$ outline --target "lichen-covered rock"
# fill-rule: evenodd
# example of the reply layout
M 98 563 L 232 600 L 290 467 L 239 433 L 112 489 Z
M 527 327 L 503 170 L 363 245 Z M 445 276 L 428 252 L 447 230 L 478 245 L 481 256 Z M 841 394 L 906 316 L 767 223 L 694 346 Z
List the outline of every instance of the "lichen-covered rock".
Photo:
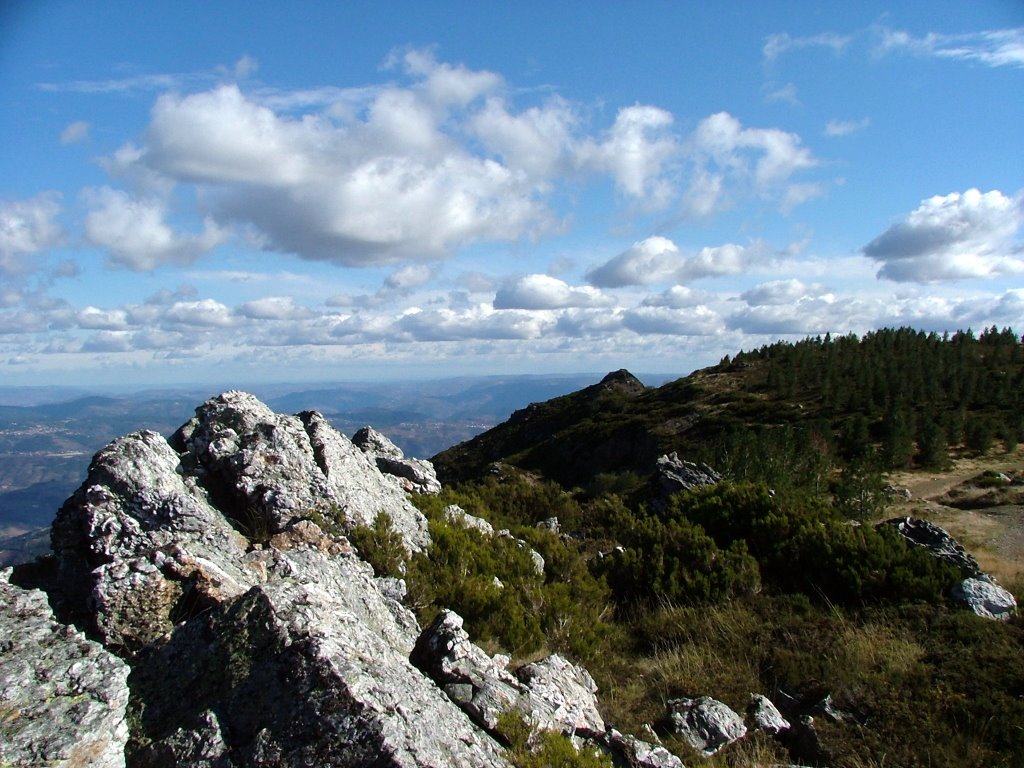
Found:
M 94 457 L 85 483 L 59 510 L 50 533 L 58 565 L 59 603 L 63 613 L 95 631 L 103 642 L 132 652 L 166 635 L 184 615 L 241 594 L 259 578 L 245 562 L 247 543 L 192 478 L 178 474 L 179 458 L 159 433 L 143 431 L 115 440 Z
M 453 611 L 446 610 L 441 612 L 419 637 L 410 658 L 413 663 L 439 685 L 477 724 L 491 732 L 495 731 L 501 714 L 513 708 L 524 713 L 530 710 L 527 689 L 501 664 L 496 662 L 481 649 L 470 641 L 461 617 Z
M 724 747 L 743 737 L 747 730 L 742 718 L 734 711 L 723 703 L 707 696 L 694 699 L 676 699 L 668 701 L 668 718 L 674 732 L 683 738 L 694 748 L 706 756 L 713 755 Z
M 976 615 L 986 618 L 1006 621 L 1013 617 L 1017 608 L 1016 600 L 1012 593 L 986 578 L 967 578 L 952 588 L 951 597 L 969 607 Z
M 556 730 L 570 734 L 580 731 L 591 733 L 604 732 L 605 726 L 597 708 L 596 685 L 587 671 L 556 655 L 522 668 L 514 675 L 507 671 L 504 659 L 493 659 L 471 641 L 463 628 L 463 619 L 452 611 L 442 611 L 420 636 L 411 656 L 411 661 L 439 684 L 445 691 L 474 721 L 489 731 L 495 731 L 500 715 L 513 709 L 537 730 Z
M 342 518 L 346 526 L 371 525 L 380 511 L 387 512 L 411 552 L 424 549 L 429 541 L 426 520 L 396 484 L 385 480 L 373 460 L 337 431 L 317 412 L 303 412 L 294 417 L 275 413 L 250 394 L 232 391 L 210 399 L 196 410 L 196 416 L 178 430 L 170 442 L 181 454 L 182 471 L 204 487 L 222 510 L 244 527 L 249 525 L 255 534 L 280 532 L 295 520 L 316 516 L 326 519 Z
M 124 750 L 129 734 L 125 711 L 129 698 L 127 665 L 76 630 L 56 623 L 45 595 L 37 590 L 25 590 L 10 584 L 11 570 L 0 571 L 0 754 L 0 765 L 23 766 L 37 765 L 112 768 L 125 766 Z
M 170 443 L 154 432 L 138 432 L 115 441 L 95 457 L 85 483 L 61 508 L 53 529 L 56 574 L 52 596 L 64 617 L 77 621 L 130 662 L 132 731 L 125 750 L 130 764 L 214 768 L 245 765 L 400 766 L 506 766 L 501 747 L 408 660 L 421 628 L 403 604 L 401 582 L 377 579 L 341 533 L 345 525 L 371 522 L 381 510 L 389 515 L 411 551 L 428 544 L 425 519 L 367 457 L 316 414 L 277 416 L 249 394 L 230 392 L 206 402 Z
M 681 459 L 676 452 L 659 457 L 657 463 L 658 478 L 663 491 L 669 494 L 716 484 L 722 480 L 722 476 L 714 470 L 706 465 L 692 462 Z
M 791 725 L 780 712 L 771 700 L 761 694 L 752 694 L 746 713 L 746 725 L 752 730 L 758 730 L 770 735 L 774 736 L 789 730 Z
M 442 490 L 432 463 L 426 460 L 406 457 L 401 449 L 385 436 L 370 427 L 365 427 L 356 432 L 352 439 L 353 443 L 373 459 L 380 471 L 386 475 L 394 478 L 405 491 L 423 494 L 436 494 Z
M 597 694 L 597 685 L 587 670 L 570 662 L 559 654 L 553 654 L 537 662 L 523 666 L 516 671 L 516 677 L 527 686 L 531 697 L 545 703 L 551 710 L 550 718 L 564 730 L 594 732 L 604 732 L 605 723 L 598 709 Z
M 446 507 L 444 513 L 446 520 L 462 527 L 474 529 L 486 536 L 494 536 L 494 529 L 490 523 L 482 518 L 469 514 L 459 506 L 454 504 Z
M 609 729 L 602 739 L 598 740 L 599 744 L 618 759 L 615 765 L 623 764 L 632 768 L 685 768 L 682 760 L 660 744 L 652 744 L 630 735 L 623 734 L 614 729 Z
M 894 518 L 878 524 L 892 526 L 911 544 L 926 548 L 930 554 L 959 568 L 965 576 L 976 576 L 982 573 L 980 566 L 975 558 L 966 551 L 949 533 L 939 526 L 929 521 L 907 516 Z
M 205 754 L 210 765 L 229 758 L 234 765 L 419 766 L 505 766 L 502 748 L 474 725 L 434 684 L 407 661 L 415 636 L 393 620 L 382 596 L 377 593 L 371 568 L 353 556 L 331 555 L 311 547 L 284 551 L 267 550 L 269 579 L 236 600 L 176 628 L 169 640 L 138 659 L 133 676 L 136 693 L 146 704 L 142 710 L 145 747 L 138 755 L 140 762 L 153 753 L 170 757 L 188 766 L 197 741 L 183 736 L 202 725 L 212 732 L 208 712 L 217 712 L 216 729 L 225 742 L 220 754 Z

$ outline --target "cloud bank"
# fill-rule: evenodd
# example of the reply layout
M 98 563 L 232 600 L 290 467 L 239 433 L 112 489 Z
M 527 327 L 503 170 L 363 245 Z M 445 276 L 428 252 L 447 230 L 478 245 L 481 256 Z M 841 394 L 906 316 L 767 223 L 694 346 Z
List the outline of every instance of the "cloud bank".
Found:
M 1009 197 L 997 190 L 982 193 L 975 188 L 964 192 L 932 197 L 922 201 L 917 208 L 862 248 L 864 255 L 880 263 L 879 277 L 901 282 L 930 283 L 1024 273 L 1024 248 L 1018 236 L 1024 226 L 1024 195 Z

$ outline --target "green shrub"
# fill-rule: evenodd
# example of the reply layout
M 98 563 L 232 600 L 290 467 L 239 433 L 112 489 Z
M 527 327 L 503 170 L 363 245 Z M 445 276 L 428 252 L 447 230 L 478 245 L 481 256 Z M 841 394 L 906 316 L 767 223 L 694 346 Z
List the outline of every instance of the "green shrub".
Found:
M 684 518 L 670 518 L 666 520 L 652 516 L 633 518 L 630 525 L 619 532 L 622 546 L 606 556 L 598 564 L 599 571 L 605 575 L 616 598 L 621 603 L 628 605 L 636 601 L 713 602 L 756 591 L 761 583 L 756 562 L 749 554 L 745 542 L 736 539 L 723 549 L 699 526 Z
M 894 530 L 854 524 L 834 518 L 826 507 L 812 500 L 795 498 L 784 505 L 764 485 L 722 483 L 675 496 L 667 513 L 673 519 L 692 520 L 710 534 L 721 549 L 743 543 L 757 561 L 763 582 L 781 590 L 801 592 L 817 599 L 845 602 L 868 600 L 940 600 L 960 575 L 954 569 L 919 549 L 910 546 Z
M 518 713 L 510 710 L 500 715 L 497 728 L 499 737 L 503 739 L 508 746 L 506 757 L 515 768 L 611 768 L 612 762 L 610 758 L 585 747 L 578 752 L 568 737 L 555 731 L 546 731 L 534 732 Z
M 390 516 L 382 510 L 377 515 L 372 526 L 355 526 L 347 536 L 362 558 L 372 566 L 377 576 L 402 577 L 405 573 L 406 568 L 405 561 L 407 555 L 401 535 L 394 530 Z

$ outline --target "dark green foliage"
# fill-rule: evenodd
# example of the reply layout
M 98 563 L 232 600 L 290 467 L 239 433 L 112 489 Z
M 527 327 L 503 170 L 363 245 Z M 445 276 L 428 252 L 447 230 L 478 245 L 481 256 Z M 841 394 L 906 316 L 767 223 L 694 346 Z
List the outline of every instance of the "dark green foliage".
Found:
M 433 591 L 423 611 L 450 599 L 454 608 L 476 616 L 470 631 L 510 648 L 528 649 L 526 636 L 585 659 L 600 686 L 605 717 L 620 730 L 632 731 L 663 716 L 666 698 L 710 694 L 741 710 L 750 691 L 785 692 L 808 709 L 828 694 L 848 716 L 843 722 L 814 721 L 838 768 L 877 766 L 1015 766 L 1024 764 L 1024 625 L 983 621 L 945 597 L 962 574 L 904 541 L 893 527 L 871 525 L 883 512 L 882 472 L 916 466 L 942 470 L 953 455 L 990 450 L 997 439 L 1012 451 L 1024 435 L 1024 347 L 1013 331 L 993 329 L 942 336 L 903 329 L 774 344 L 729 359 L 655 390 L 641 390 L 620 374 L 605 385 L 533 407 L 450 457 L 478 478 L 423 504 L 434 526 L 442 506 L 453 502 L 528 541 L 548 561 L 544 578 L 523 574 L 524 566 L 478 550 L 494 545 L 459 535 L 439 536 L 436 565 L 421 570 Z M 651 480 L 655 458 L 671 451 L 722 471 L 729 481 L 665 499 Z M 710 762 L 773 764 L 800 758 L 764 752 L 751 759 L 752 739 Z M 504 607 L 484 579 L 485 569 L 504 567 Z M 562 523 L 562 537 L 533 527 L 553 515 Z M 494 616 L 510 623 L 512 636 L 505 636 Z M 520 577 L 526 587 L 508 589 Z
M 991 448 L 993 437 L 992 425 L 988 419 L 983 417 L 978 417 L 968 421 L 964 428 L 964 441 L 967 448 L 976 454 L 983 455 Z
M 537 610 L 540 606 L 542 579 L 535 571 L 529 553 L 509 538 L 485 536 L 476 530 L 459 526 L 438 517 L 430 519 L 431 546 L 427 552 L 413 557 L 408 570 L 408 585 L 410 598 L 425 620 L 442 607 L 452 608 L 463 617 L 467 630 L 474 639 L 493 641 L 514 653 L 521 654 L 536 650 L 544 640 Z
M 918 441 L 918 451 L 916 460 L 919 465 L 926 468 L 943 469 L 949 462 L 945 432 L 942 426 L 933 420 L 927 420 L 919 434 Z
M 884 485 L 881 473 L 873 456 L 845 464 L 833 487 L 833 493 L 835 508 L 845 518 L 862 521 L 870 521 L 879 517 L 883 510 L 887 500 L 883 492 Z
M 580 549 L 551 532 L 518 524 L 516 515 L 543 520 L 558 512 L 579 517 L 579 506 L 570 496 L 550 484 L 537 485 L 524 478 L 507 478 L 503 483 L 492 478 L 478 486 L 462 488 L 433 497 L 416 497 L 429 520 L 432 543 L 428 551 L 411 559 L 408 577 L 410 596 L 423 622 L 443 607 L 453 609 L 464 618 L 466 629 L 475 640 L 489 640 L 516 654 L 528 654 L 543 645 L 583 660 L 593 654 L 608 626 L 603 617 L 610 599 L 606 585 L 592 576 Z M 443 511 L 448 504 L 457 504 L 470 513 L 509 528 L 545 559 L 544 574 L 538 574 L 529 550 L 508 536 L 489 536 L 446 520 Z
M 444 482 L 483 476 L 492 462 L 499 461 L 540 475 L 567 488 L 588 488 L 592 497 L 608 491 L 631 497 L 640 492 L 634 480 L 648 476 L 658 456 L 674 451 L 688 459 L 705 461 L 735 480 L 762 481 L 779 490 L 796 487 L 821 492 L 832 468 L 878 456 L 881 471 L 914 465 L 941 467 L 966 438 L 976 453 L 1013 430 L 1018 443 L 1024 436 L 1024 347 L 1011 329 L 987 329 L 977 337 L 969 331 L 944 336 L 905 329 L 884 329 L 864 335 L 814 337 L 795 343 L 781 342 L 738 354 L 726 362 L 655 389 L 645 389 L 621 372 L 586 390 L 525 409 L 503 424 L 434 458 Z
M 716 602 L 756 591 L 759 586 L 759 576 L 756 562 L 748 554 L 745 542 L 736 540 L 723 549 L 699 526 L 683 518 L 660 519 L 651 515 L 628 520 L 620 531 L 621 548 L 608 554 L 598 565 L 599 572 L 605 574 L 616 597 L 627 606 L 638 600 L 655 601 Z
M 407 556 L 401 535 L 393 529 L 390 517 L 383 511 L 376 515 L 373 526 L 355 526 L 347 536 L 359 553 L 361 558 L 372 566 L 377 576 L 401 577 L 405 571 L 405 560 Z
M 781 504 L 765 486 L 722 484 L 678 495 L 669 510 L 674 519 L 681 516 L 704 528 L 721 548 L 743 545 L 756 559 L 764 583 L 782 591 L 801 592 L 813 598 L 839 602 L 921 600 L 940 601 L 960 574 L 919 549 L 913 548 L 887 527 L 877 531 L 869 525 L 856 525 L 834 518 L 826 507 L 813 502 Z

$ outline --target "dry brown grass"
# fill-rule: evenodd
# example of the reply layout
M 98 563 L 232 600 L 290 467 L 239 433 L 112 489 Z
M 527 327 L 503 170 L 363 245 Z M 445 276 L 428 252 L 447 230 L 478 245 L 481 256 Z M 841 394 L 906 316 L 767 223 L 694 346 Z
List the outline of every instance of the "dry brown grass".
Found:
M 987 469 L 1002 472 L 1024 472 L 1024 444 L 1009 454 L 998 448 L 982 457 L 957 458 L 947 472 L 921 471 L 906 471 L 892 474 L 888 480 L 894 485 L 908 488 L 912 494 L 912 499 L 893 504 L 886 510 L 887 516 L 910 515 L 929 520 L 943 527 L 973 555 L 984 570 L 1017 595 L 1024 593 L 1024 505 L 1012 504 L 984 509 L 961 509 L 941 503 L 948 500 L 950 491 L 971 481 Z

